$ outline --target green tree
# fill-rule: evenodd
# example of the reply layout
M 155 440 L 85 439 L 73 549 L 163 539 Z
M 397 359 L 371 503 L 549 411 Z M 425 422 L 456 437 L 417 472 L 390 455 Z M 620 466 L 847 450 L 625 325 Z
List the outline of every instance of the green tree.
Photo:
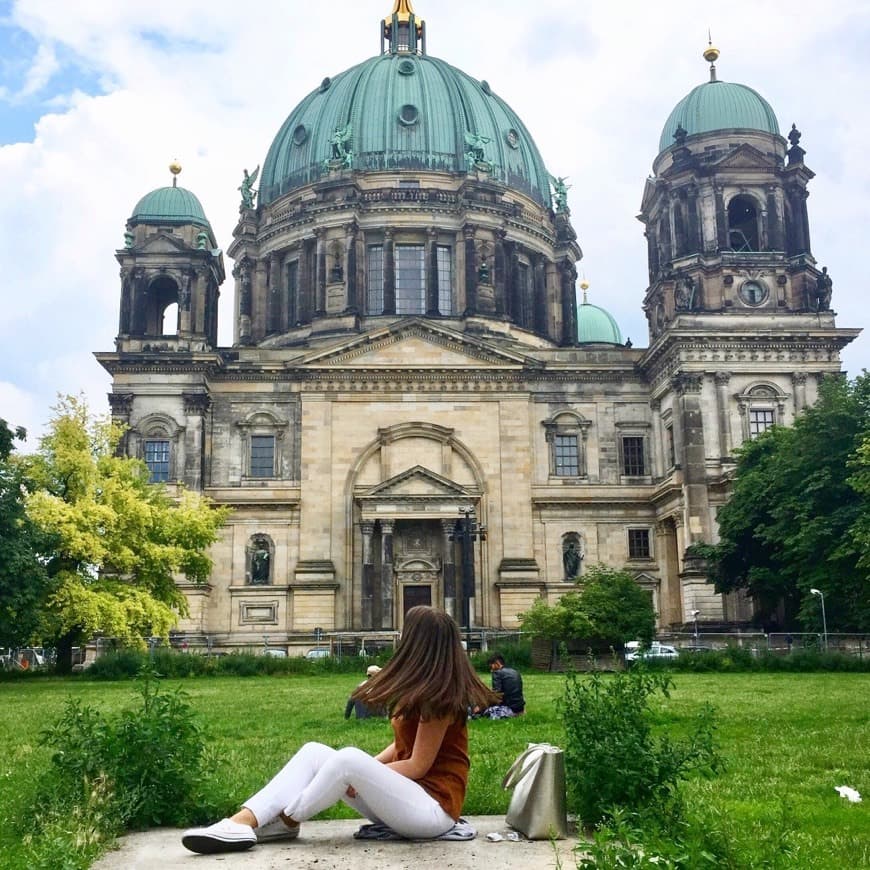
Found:
M 26 483 L 21 465 L 13 454 L 16 441 L 24 441 L 27 435 L 21 427 L 13 430 L 5 420 L 0 419 L 0 646 L 9 647 L 25 645 L 36 639 L 38 624 L 38 604 L 44 595 L 48 584 L 47 572 L 36 554 L 45 546 L 44 537 L 25 514 Z
M 870 426 L 870 376 L 866 373 L 852 382 L 840 377 L 827 378 L 821 383 L 819 401 L 800 415 L 792 428 L 775 427 L 739 449 L 732 498 L 718 511 L 720 545 L 704 548 L 719 592 L 746 589 L 756 600 L 762 620 L 772 624 L 781 601 L 784 605 L 785 629 L 801 626 L 812 631 L 822 628 L 819 602 L 808 593 L 814 587 L 825 593 L 828 628 L 843 631 L 870 631 L 870 561 L 866 555 L 870 537 L 870 448 L 866 447 Z
M 40 611 L 44 633 L 53 638 L 58 649 L 58 669 L 70 667 L 72 647 L 99 632 L 130 645 L 142 645 L 144 635 L 166 636 L 178 617 L 187 613 L 186 599 L 174 581 L 180 573 L 192 582 L 205 582 L 213 565 L 206 551 L 215 540 L 227 510 L 212 508 L 206 499 L 185 490 L 173 498 L 163 485 L 150 485 L 147 467 L 139 460 L 116 455 L 122 429 L 106 420 L 92 418 L 84 401 L 69 396 L 61 401 L 37 453 L 28 462 L 28 475 L 35 488 L 26 498 L 27 514 L 55 543 L 44 555 L 51 586 Z
M 649 594 L 640 587 L 629 572 L 596 564 L 578 579 L 579 590 L 566 593 L 552 606 L 538 598 L 530 610 L 520 615 L 524 631 L 553 641 L 578 640 L 598 648 L 621 647 L 627 640 L 638 639 L 649 642 L 655 634 L 655 615 Z

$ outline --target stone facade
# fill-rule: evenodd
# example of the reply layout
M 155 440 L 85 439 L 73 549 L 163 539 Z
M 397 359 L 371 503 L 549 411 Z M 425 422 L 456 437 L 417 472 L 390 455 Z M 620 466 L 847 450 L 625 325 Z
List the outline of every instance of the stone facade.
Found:
M 243 206 L 228 255 L 234 260 L 234 345 L 216 346 L 216 305 L 223 260 L 187 227 L 170 234 L 157 221 L 131 221 L 129 247 L 117 254 L 123 266 L 121 327 L 115 352 L 97 354 L 113 378 L 112 412 L 129 426 L 125 449 L 147 461 L 156 479 L 202 492 L 234 510 L 216 546 L 210 584 L 185 588 L 192 611 L 179 629 L 229 649 L 268 641 L 299 652 L 311 645 L 314 632 L 398 632 L 408 607 L 425 602 L 450 610 L 465 624 L 508 629 L 538 596 L 553 602 L 595 563 L 627 568 L 652 595 L 662 628 L 691 622 L 738 623 L 752 617 L 750 601 L 717 595 L 686 547 L 716 540 L 716 510 L 728 496 L 734 448 L 771 424 L 787 424 L 816 397 L 820 377 L 840 371 L 839 352 L 858 332 L 837 327 L 810 246 L 804 194 L 812 174 L 783 138 L 771 133 L 720 131 L 684 140 L 658 157 L 641 206 L 650 251 L 650 283 L 643 301 L 650 323 L 650 347 L 577 343 L 576 263 L 582 256 L 565 206 L 552 207 L 472 166 L 464 173 L 418 170 L 370 171 L 335 161 L 318 177 L 257 208 Z M 735 197 L 745 197 L 755 212 L 740 212 L 748 246 L 734 245 Z M 166 336 L 157 328 L 166 305 L 179 304 L 178 330 Z M 476 535 L 464 544 L 460 520 L 469 510 Z

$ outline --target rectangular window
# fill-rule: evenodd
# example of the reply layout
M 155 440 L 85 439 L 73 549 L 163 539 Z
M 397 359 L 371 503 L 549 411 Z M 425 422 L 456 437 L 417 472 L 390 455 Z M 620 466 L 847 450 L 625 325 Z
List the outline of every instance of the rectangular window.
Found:
M 398 183 L 399 189 L 416 190 L 420 188 L 420 184 L 419 180 L 400 179 Z
M 382 314 L 384 309 L 384 250 L 383 245 L 373 245 L 368 247 L 367 256 L 367 292 L 366 313 L 372 315 Z
M 531 292 L 531 275 L 529 265 L 525 263 L 519 262 L 517 266 L 518 305 L 520 309 L 516 312 L 520 325 L 524 326 L 528 325 L 529 319 L 528 312 L 529 312 Z
M 648 529 L 628 529 L 629 559 L 650 559 L 651 555 L 650 542 L 650 534 Z
M 453 297 L 452 262 L 452 247 L 439 245 L 437 249 L 438 295 L 438 306 L 440 314 L 449 315 L 453 313 L 452 301 Z
M 579 455 L 578 440 L 576 435 L 555 435 L 554 444 L 554 453 L 555 475 L 559 476 L 574 477 L 579 476 Z
M 275 436 L 268 436 L 257 435 L 251 436 L 250 453 L 250 478 L 271 478 L 275 476 Z
M 773 409 L 750 409 L 749 414 L 749 425 L 750 437 L 754 438 L 773 426 L 775 421 Z
M 421 245 L 395 245 L 396 314 L 425 314 L 425 247 Z
M 144 459 L 149 471 L 149 482 L 154 483 L 167 482 L 169 477 L 170 444 L 169 440 L 147 440 L 144 445 Z
M 623 456 L 623 474 L 627 476 L 644 476 L 646 473 L 644 451 L 644 438 L 641 436 L 626 436 L 622 438 Z
M 675 442 L 674 437 L 673 426 L 667 426 L 666 431 L 666 437 L 667 459 L 670 467 L 673 468 L 676 464 Z
M 287 265 L 286 270 L 287 306 L 287 328 L 293 328 L 299 319 L 298 310 L 298 260 L 294 260 Z

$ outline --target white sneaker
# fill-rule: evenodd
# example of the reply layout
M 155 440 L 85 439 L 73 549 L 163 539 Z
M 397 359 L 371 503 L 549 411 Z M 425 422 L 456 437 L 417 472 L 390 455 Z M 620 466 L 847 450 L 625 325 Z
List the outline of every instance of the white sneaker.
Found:
M 298 825 L 291 827 L 286 824 L 280 816 L 265 824 L 258 827 L 254 830 L 258 843 L 296 839 L 298 837 L 300 826 Z
M 250 826 L 235 822 L 226 818 L 207 827 L 189 829 L 182 835 L 182 843 L 188 850 L 201 854 L 213 854 L 227 852 L 243 851 L 252 847 L 257 843 L 257 837 L 253 830 Z

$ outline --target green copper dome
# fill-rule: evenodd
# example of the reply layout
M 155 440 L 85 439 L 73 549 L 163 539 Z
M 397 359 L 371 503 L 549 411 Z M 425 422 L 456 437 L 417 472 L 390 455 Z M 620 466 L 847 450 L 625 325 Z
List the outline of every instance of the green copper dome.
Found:
M 578 340 L 581 344 L 586 343 L 597 343 L 624 344 L 620 329 L 612 315 L 603 308 L 584 302 L 578 308 Z
M 181 187 L 169 186 L 153 190 L 140 199 L 133 211 L 130 222 L 136 224 L 144 223 L 149 224 L 153 223 L 174 225 L 193 224 L 211 229 L 199 199 L 191 192 Z
M 479 165 L 489 165 L 492 179 L 528 194 L 544 206 L 551 205 L 550 179 L 538 149 L 521 120 L 504 101 L 493 93 L 486 82 L 479 82 L 445 62 L 424 54 L 396 52 L 374 57 L 324 82 L 293 110 L 274 139 L 263 166 L 260 188 L 260 203 L 266 205 L 286 193 L 317 180 L 329 171 L 325 164 L 334 154 L 330 140 L 339 129 L 350 133 L 345 145 L 350 168 L 357 171 L 413 170 L 464 173 L 469 169 L 468 153 L 473 150 L 466 137 L 477 138 Z
M 721 130 L 736 129 L 755 130 L 773 134 L 779 134 L 777 119 L 769 103 L 754 90 L 744 85 L 719 81 L 710 81 L 696 87 L 675 106 L 664 126 L 659 143 L 660 153 L 675 145 L 674 135 L 681 124 L 689 136 Z

